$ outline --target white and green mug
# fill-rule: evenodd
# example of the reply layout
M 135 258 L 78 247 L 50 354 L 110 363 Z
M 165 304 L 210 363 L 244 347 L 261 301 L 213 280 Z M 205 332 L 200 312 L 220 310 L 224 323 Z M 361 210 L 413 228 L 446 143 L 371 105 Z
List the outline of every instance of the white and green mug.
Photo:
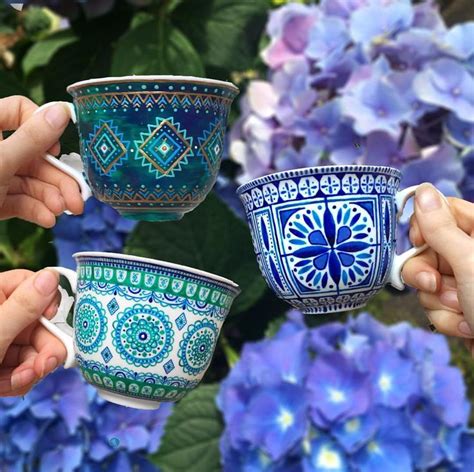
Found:
M 177 401 L 198 385 L 210 364 L 221 328 L 233 301 L 241 291 L 235 283 L 219 276 L 183 266 L 129 255 L 93 252 L 74 254 L 78 265 L 77 272 L 63 268 L 53 268 L 68 279 L 75 293 L 73 337 L 61 325 L 61 315 L 50 321 L 43 317 L 40 322 L 65 344 L 67 351 L 66 368 L 78 365 L 86 381 L 95 387 L 103 398 L 114 403 L 134 408 L 157 409 L 161 402 Z

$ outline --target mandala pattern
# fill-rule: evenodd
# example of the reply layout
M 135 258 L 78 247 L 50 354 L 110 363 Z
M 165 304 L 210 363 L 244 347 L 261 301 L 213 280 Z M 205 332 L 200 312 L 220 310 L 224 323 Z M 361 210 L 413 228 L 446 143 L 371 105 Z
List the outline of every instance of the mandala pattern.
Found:
M 113 323 L 114 331 L 113 343 L 120 356 L 129 364 L 139 367 L 146 367 L 153 366 L 161 362 L 168 357 L 173 348 L 174 334 L 172 325 L 167 315 L 163 312 L 151 306 L 137 304 L 131 308 L 127 308 L 124 312 L 118 315 L 118 320 Z
M 97 352 L 104 341 L 108 330 L 106 314 L 101 302 L 92 296 L 86 296 L 80 300 L 76 306 L 75 312 L 74 323 L 76 327 L 75 334 L 75 341 L 80 352 L 91 354 Z
M 216 324 L 212 321 L 208 319 L 204 319 L 192 325 L 188 329 L 183 339 L 180 343 L 179 359 L 179 363 L 185 373 L 192 375 L 198 375 L 206 370 L 211 360 L 214 351 L 218 336 L 218 329 Z
M 149 167 L 151 172 L 155 168 L 157 177 L 168 175 L 173 176 L 173 172 L 181 169 L 181 165 L 186 165 L 188 162 L 187 158 L 192 156 L 191 148 L 192 144 L 192 138 L 188 138 L 185 131 L 179 130 L 179 125 L 175 125 L 172 116 L 167 119 L 158 118 L 156 125 L 148 125 L 148 133 L 141 133 L 141 141 L 136 142 L 138 149 L 139 155 L 144 158 L 143 165 Z
M 366 285 L 370 279 L 374 270 L 376 255 L 375 247 L 377 243 L 373 228 L 374 227 L 373 210 L 370 203 L 366 201 L 358 203 L 333 202 L 327 200 L 317 204 L 313 204 L 292 212 L 285 225 L 285 253 L 290 269 L 296 276 L 299 284 L 306 288 L 321 292 L 339 290 L 358 284 Z
M 123 163 L 127 156 L 127 148 L 130 143 L 123 141 L 123 135 L 119 133 L 117 128 L 114 126 L 113 121 L 100 121 L 98 126 L 96 126 L 93 134 L 89 136 L 89 141 L 87 148 L 93 158 L 96 170 L 103 174 L 107 174 L 118 165 Z
M 395 245 L 395 226 L 396 220 L 395 195 L 398 190 L 400 175 L 397 170 L 384 167 L 354 166 L 332 166 L 291 171 L 262 177 L 239 188 L 240 197 L 245 207 L 259 266 L 268 284 L 278 296 L 306 313 L 324 313 L 360 307 L 386 283 L 392 262 Z

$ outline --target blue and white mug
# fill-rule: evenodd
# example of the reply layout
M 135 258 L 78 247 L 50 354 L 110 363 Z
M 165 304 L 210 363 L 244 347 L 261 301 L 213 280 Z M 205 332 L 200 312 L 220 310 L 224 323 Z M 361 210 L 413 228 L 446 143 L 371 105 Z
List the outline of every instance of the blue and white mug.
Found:
M 405 287 L 400 273 L 406 261 L 423 251 L 426 247 L 412 248 L 400 255 L 396 254 L 396 224 L 408 199 L 415 194 L 416 186 L 399 191 L 401 172 L 391 167 L 354 165 L 350 166 L 326 166 L 300 169 L 276 173 L 253 180 L 241 186 L 237 191 L 245 208 L 260 269 L 269 286 L 278 296 L 305 313 L 312 314 L 352 310 L 361 307 L 388 283 L 400 290 Z
M 54 268 L 68 279 L 75 294 L 73 330 L 65 321 L 68 310 L 60 309 L 53 320 L 41 319 L 41 323 L 62 341 L 67 351 L 66 368 L 78 365 L 85 380 L 97 389 L 99 394 L 108 401 L 125 406 L 142 409 L 157 409 L 161 402 L 177 401 L 198 385 L 210 364 L 221 328 L 233 301 L 240 291 L 235 283 L 222 277 L 187 267 L 140 257 L 110 253 L 84 252 L 74 255 L 78 266 L 77 271 L 63 268 Z

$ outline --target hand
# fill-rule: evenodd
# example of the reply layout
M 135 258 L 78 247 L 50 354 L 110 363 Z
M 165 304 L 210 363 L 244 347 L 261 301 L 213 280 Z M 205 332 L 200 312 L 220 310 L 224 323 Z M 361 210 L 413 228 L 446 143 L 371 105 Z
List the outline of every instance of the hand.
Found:
M 408 261 L 403 269 L 403 277 L 406 282 L 419 290 L 419 299 L 429 318 L 438 331 L 445 334 L 465 338 L 465 343 L 474 357 L 474 204 L 455 198 L 449 198 L 449 203 L 432 185 L 424 184 L 417 189 L 415 200 L 415 214 L 411 221 L 410 238 L 416 247 L 426 242 L 430 248 L 418 256 Z
M 50 107 L 41 112 L 34 114 L 38 107 L 27 98 L 16 96 L 0 99 L 0 220 L 14 217 L 18 217 L 45 227 L 53 227 L 57 217 L 67 209 L 76 214 L 82 213 L 84 207 L 79 187 L 75 180 L 49 164 L 42 157 L 48 152 L 58 155 L 60 149 L 58 141 L 69 121 L 69 111 L 65 105 L 59 104 Z M 2 131 L 16 131 L 3 141 Z
M 62 342 L 46 330 L 38 321 L 43 314 L 48 318 L 52 318 L 56 314 L 59 297 L 57 288 L 59 280 L 57 273 L 49 270 L 43 270 L 37 273 L 24 270 L 14 270 L 0 274 L 0 396 L 21 396 L 28 392 L 37 381 L 52 371 L 59 365 L 63 363 L 66 357 L 66 350 Z

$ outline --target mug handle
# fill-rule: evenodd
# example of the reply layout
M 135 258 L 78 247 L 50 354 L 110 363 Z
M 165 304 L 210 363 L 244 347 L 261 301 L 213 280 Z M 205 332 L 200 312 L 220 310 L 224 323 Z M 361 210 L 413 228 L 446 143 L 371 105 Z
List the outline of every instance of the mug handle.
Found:
M 74 342 L 72 334 L 73 331 L 66 321 L 69 311 L 74 301 L 73 297 L 69 297 L 66 291 L 60 287 L 59 288 L 61 295 L 61 301 L 57 313 L 53 319 L 49 320 L 43 316 L 39 321 L 48 331 L 59 339 L 65 346 L 67 353 L 64 368 L 76 367 Z M 66 277 L 70 284 L 75 296 L 77 292 L 77 275 L 75 271 L 70 269 L 59 267 L 49 267 L 60 274 Z
M 45 154 L 44 158 L 47 162 L 71 177 L 78 183 L 84 203 L 93 195 L 90 187 L 87 183 L 81 171 L 80 171 L 49 154 Z M 34 112 L 37 113 L 59 103 L 67 106 L 70 113 L 71 120 L 75 125 L 77 122 L 77 117 L 73 103 L 63 102 L 50 102 L 43 105 Z M 68 210 L 65 214 L 71 214 Z
M 419 247 L 413 247 L 409 249 L 401 254 L 395 254 L 392 264 L 389 277 L 389 283 L 398 290 L 402 290 L 406 287 L 402 277 L 402 271 L 403 267 L 408 260 L 423 252 L 428 248 L 427 243 Z M 405 207 L 408 200 L 415 195 L 416 190 L 420 185 L 414 185 L 396 193 L 395 201 L 397 210 L 397 223 L 402 215 Z

